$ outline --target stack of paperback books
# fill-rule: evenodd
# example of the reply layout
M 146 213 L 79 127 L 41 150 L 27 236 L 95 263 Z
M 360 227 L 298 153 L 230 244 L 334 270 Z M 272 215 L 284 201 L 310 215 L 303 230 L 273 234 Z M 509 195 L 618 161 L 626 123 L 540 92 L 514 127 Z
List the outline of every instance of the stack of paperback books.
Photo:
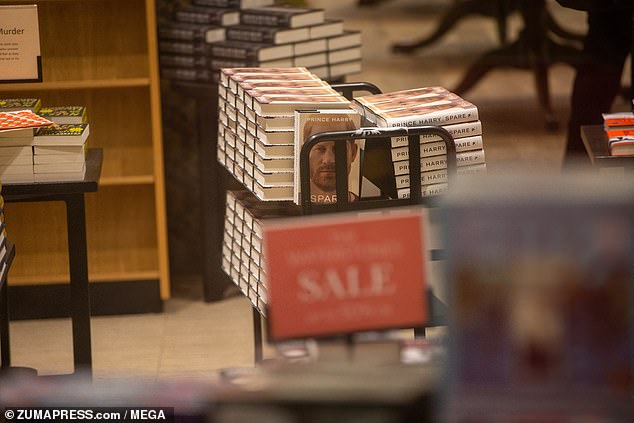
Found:
M 33 161 L 32 146 L 34 135 L 34 127 L 0 131 L 0 179 L 6 182 L 25 182 L 32 181 L 33 177 Z M 36 113 L 41 109 L 41 100 L 36 98 L 11 98 L 9 99 L 0 99 L 0 112 L 8 112 L 26 110 Z
M 441 126 L 449 132 L 454 139 L 457 154 L 458 176 L 485 171 L 486 167 L 481 124 L 476 106 L 442 87 L 426 87 L 382 94 L 359 97 L 354 100 L 353 106 L 372 125 L 385 128 L 396 127 L 411 127 L 431 125 Z M 408 198 L 410 194 L 409 189 L 409 153 L 407 137 L 393 137 L 388 146 L 384 141 L 371 142 L 366 145 L 363 176 L 380 188 L 384 193 L 393 198 Z M 448 186 L 447 157 L 446 146 L 440 137 L 435 135 L 421 135 L 420 139 L 421 147 L 421 180 L 423 196 L 433 196 L 446 192 Z
M 315 8 L 273 7 L 273 0 L 193 0 L 193 5 L 179 8 L 174 14 L 174 22 L 162 24 L 159 30 L 160 61 L 163 78 L 201 82 L 218 82 L 218 69 L 245 67 L 306 67 L 321 78 L 338 79 L 349 74 L 361 72 L 361 36 L 359 31 L 345 31 L 341 20 L 326 19 L 324 10 Z
M 85 161 L 89 128 L 89 123 L 66 123 L 39 129 L 35 136 L 33 144 L 33 168 L 35 181 L 57 181 L 82 180 L 85 174 Z
M 261 200 L 293 200 L 295 193 L 294 175 L 295 171 L 294 120 L 295 110 L 351 110 L 350 102 L 335 91 L 326 83 L 305 68 L 235 68 L 222 70 L 219 88 L 219 112 L 218 159 L 232 174 Z
M 300 209 L 287 202 L 270 202 L 262 203 L 249 192 L 244 190 L 242 191 L 228 191 L 224 230 L 222 269 L 250 300 L 254 306 L 262 315 L 266 315 L 267 293 L 266 276 L 263 270 L 262 245 L 262 221 L 266 219 L 300 215 Z
M 42 107 L 40 99 L 7 99 L 0 102 L 0 178 L 5 182 L 19 183 L 45 181 L 62 181 L 83 179 L 85 171 L 85 160 L 86 142 L 89 132 L 86 110 L 84 106 L 64 106 Z
M 612 156 L 634 156 L 634 113 L 630 112 L 622 112 L 620 113 L 607 113 L 603 114 L 604 125 L 604 129 L 607 137 L 609 150 Z
M 7 243 L 7 239 L 6 226 L 4 216 L 4 199 L 1 193 L 2 189 L 2 185 L 0 181 L 0 281 L 6 278 L 8 270 Z
M 36 134 L 34 141 L 33 153 L 34 173 L 36 181 L 55 181 L 78 180 L 83 179 L 85 172 L 85 161 L 89 128 L 85 106 L 53 106 L 51 107 L 44 107 L 39 111 L 40 116 L 48 118 L 57 125 L 39 129 Z
M 54 122 L 42 118 L 32 112 L 40 109 L 41 103 L 39 99 L 30 99 L 6 99 L 0 100 L 0 180 L 11 183 L 33 182 L 34 178 L 33 153 L 32 146 L 34 142 L 34 134 L 38 127 L 50 125 Z

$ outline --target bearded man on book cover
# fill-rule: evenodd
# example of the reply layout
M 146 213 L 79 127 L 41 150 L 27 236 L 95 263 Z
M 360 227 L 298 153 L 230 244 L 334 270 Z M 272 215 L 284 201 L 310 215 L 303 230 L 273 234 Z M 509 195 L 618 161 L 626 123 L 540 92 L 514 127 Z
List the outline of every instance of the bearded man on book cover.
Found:
M 309 157 L 309 169 L 311 202 L 316 203 L 337 203 L 336 186 L 335 141 L 325 141 L 319 143 L 312 148 Z M 322 132 L 329 131 L 344 131 L 357 129 L 357 127 L 351 119 L 339 116 L 335 119 L 321 120 L 309 120 L 305 123 L 303 134 L 305 143 L 312 135 Z M 346 141 L 346 147 L 347 175 L 351 175 L 352 164 L 356 159 L 359 152 L 359 147 L 354 140 Z M 353 187 L 349 186 L 348 197 L 348 201 L 357 201 L 359 196 L 353 192 L 349 190 Z

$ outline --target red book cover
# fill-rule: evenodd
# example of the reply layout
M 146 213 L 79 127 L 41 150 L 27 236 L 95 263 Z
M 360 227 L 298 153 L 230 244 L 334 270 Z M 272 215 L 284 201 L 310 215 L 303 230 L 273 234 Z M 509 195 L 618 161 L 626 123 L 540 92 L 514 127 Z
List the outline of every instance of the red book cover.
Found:
M 54 125 L 54 123 L 35 114 L 28 110 L 18 111 L 0 112 L 0 130 L 5 130 L 25 128 L 31 128 Z

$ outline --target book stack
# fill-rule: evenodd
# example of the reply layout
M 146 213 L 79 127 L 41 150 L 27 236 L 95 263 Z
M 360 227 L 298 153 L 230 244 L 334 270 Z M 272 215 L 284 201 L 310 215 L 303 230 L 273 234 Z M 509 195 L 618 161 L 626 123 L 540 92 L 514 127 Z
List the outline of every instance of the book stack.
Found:
M 89 131 L 89 125 L 87 121 L 86 109 L 82 106 L 57 106 L 44 108 L 40 112 L 40 116 L 45 116 L 57 124 L 55 126 L 40 128 L 36 133 L 33 143 L 33 169 L 35 181 L 60 181 L 79 180 L 83 179 L 85 172 L 85 161 Z
M 371 124 L 382 128 L 399 127 L 411 127 L 431 125 L 441 126 L 449 132 L 454 139 L 459 176 L 486 171 L 484 147 L 482 137 L 482 127 L 476 106 L 442 87 L 426 87 L 356 98 L 352 105 Z M 366 146 L 364 160 L 373 166 L 364 166 L 364 176 L 392 198 L 409 198 L 409 166 L 408 141 L 407 137 L 392 137 L 389 146 L 383 141 L 369 142 Z M 446 146 L 438 135 L 420 135 L 422 196 L 433 196 L 446 192 L 448 180 Z
M 326 83 L 303 67 L 295 68 L 244 68 L 222 69 L 219 87 L 218 159 L 235 178 L 262 200 L 294 200 L 294 114 L 296 110 L 313 109 L 350 109 L 350 102 L 335 91 Z
M 21 121 L 17 120 L 6 120 L 6 129 L 0 130 L 0 180 L 6 183 L 33 182 L 34 178 L 33 165 L 33 153 L 32 148 L 36 126 L 32 118 L 38 118 L 34 115 L 26 115 L 25 119 Z M 18 117 L 11 114 L 19 114 L 25 111 L 29 113 L 37 113 L 41 108 L 41 100 L 33 98 L 17 98 L 13 99 L 0 99 L 0 113 L 8 113 L 6 117 Z
M 609 151 L 611 156 L 634 156 L 634 113 L 630 112 L 623 112 L 619 113 L 603 113 L 604 128 L 608 142 Z
M 6 130 L 0 131 L 0 179 L 4 182 L 33 182 L 34 178 L 33 165 L 33 151 L 32 147 L 34 140 L 34 128 L 21 128 L 23 129 Z
M 249 191 L 243 190 L 241 191 L 228 191 L 224 230 L 222 262 L 222 269 L 250 300 L 253 305 L 262 315 L 266 316 L 267 292 L 266 276 L 263 270 L 262 245 L 262 221 L 270 218 L 294 216 L 300 214 L 300 210 L 288 203 L 278 202 L 261 203 Z
M 164 78 L 200 82 L 217 82 L 219 68 L 260 67 L 264 68 L 279 67 L 306 67 L 322 78 L 336 79 L 361 70 L 361 36 L 359 31 L 344 31 L 342 20 L 326 20 L 324 10 L 315 8 L 273 7 L 273 0 L 193 0 L 193 5 L 180 7 L 174 14 L 174 22 L 161 25 L 158 31 L 161 69 Z
M 7 246 L 7 241 L 6 226 L 4 216 L 4 199 L 1 194 L 2 190 L 2 184 L 0 181 L 0 281 L 6 277 L 8 270 L 8 259 L 7 255 L 8 251 Z

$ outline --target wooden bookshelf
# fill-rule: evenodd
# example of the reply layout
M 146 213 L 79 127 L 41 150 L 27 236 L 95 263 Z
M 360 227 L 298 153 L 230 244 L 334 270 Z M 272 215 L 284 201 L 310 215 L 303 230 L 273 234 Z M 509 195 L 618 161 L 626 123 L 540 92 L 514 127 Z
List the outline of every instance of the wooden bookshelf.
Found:
M 86 197 L 89 274 L 90 282 L 129 282 L 154 280 L 159 287 L 161 300 L 169 298 L 170 292 L 165 203 L 163 157 L 157 53 L 155 8 L 154 0 L 35 0 L 39 13 L 43 74 L 43 83 L 0 85 L 0 97 L 41 97 L 43 105 L 62 105 L 81 104 L 87 107 L 90 129 L 89 146 L 103 148 L 103 164 L 99 191 Z M 65 222 L 65 211 L 62 203 L 17 203 L 6 205 L 6 219 L 17 253 L 9 284 L 18 286 L 68 283 L 67 236 Z

